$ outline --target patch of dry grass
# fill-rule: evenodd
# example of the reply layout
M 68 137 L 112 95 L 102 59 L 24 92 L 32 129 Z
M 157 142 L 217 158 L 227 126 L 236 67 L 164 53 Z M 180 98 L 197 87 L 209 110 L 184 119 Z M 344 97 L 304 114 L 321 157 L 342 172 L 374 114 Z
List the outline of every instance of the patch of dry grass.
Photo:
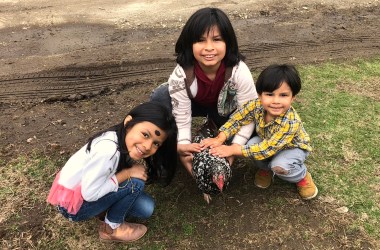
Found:
M 348 80 L 344 82 L 341 82 L 337 84 L 337 90 L 340 91 L 345 91 L 345 92 L 370 98 L 374 100 L 375 101 L 380 101 L 380 81 L 379 77 L 369 77 L 369 78 L 361 80 L 361 81 Z

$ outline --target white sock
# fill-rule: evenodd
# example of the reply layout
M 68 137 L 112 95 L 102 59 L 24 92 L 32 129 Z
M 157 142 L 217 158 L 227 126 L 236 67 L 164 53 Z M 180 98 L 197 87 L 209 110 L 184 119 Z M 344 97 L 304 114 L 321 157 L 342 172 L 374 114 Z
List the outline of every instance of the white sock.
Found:
M 107 218 L 106 216 L 104 222 L 105 220 L 105 224 L 106 223 L 113 229 L 119 228 L 118 227 L 122 224 L 120 223 L 116 223 L 110 222 Z

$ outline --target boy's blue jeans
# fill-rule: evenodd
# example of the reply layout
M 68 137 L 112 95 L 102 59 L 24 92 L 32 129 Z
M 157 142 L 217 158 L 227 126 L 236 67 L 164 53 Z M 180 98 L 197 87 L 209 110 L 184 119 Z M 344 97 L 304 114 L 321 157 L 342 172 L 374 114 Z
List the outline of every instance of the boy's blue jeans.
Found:
M 74 215 L 70 214 L 63 207 L 58 207 L 58 210 L 67 218 L 71 221 L 80 221 L 89 219 L 96 216 L 102 212 L 107 211 L 107 218 L 110 222 L 117 223 L 123 223 L 126 218 L 130 217 L 146 219 L 150 217 L 153 213 L 155 204 L 153 198 L 144 192 L 144 181 L 134 178 L 129 179 L 120 184 L 117 192 L 112 192 L 107 194 L 96 201 L 90 202 L 84 201 L 78 213 Z
M 208 107 L 202 106 L 198 104 L 193 101 L 191 101 L 191 105 L 192 117 L 207 117 L 214 121 L 217 126 L 220 127 L 228 120 L 228 116 L 224 117 L 219 115 L 217 109 L 217 104 L 213 107 Z M 170 96 L 168 88 L 168 83 L 163 83 L 154 90 L 151 95 L 150 98 L 151 101 L 156 101 L 162 104 L 166 107 L 171 111 L 172 111 L 171 97 Z
M 308 151 L 297 148 L 291 149 L 285 149 L 279 152 L 273 156 L 267 159 L 263 160 L 253 160 L 256 166 L 261 169 L 268 170 L 272 170 L 274 175 L 277 175 L 279 178 L 292 183 L 296 183 L 303 179 L 306 175 L 307 169 L 304 163 L 309 153 Z M 250 139 L 247 143 L 247 145 L 250 145 L 258 143 L 262 141 L 261 137 L 255 136 Z M 281 174 L 273 170 L 274 167 L 280 167 L 285 170 L 286 174 Z

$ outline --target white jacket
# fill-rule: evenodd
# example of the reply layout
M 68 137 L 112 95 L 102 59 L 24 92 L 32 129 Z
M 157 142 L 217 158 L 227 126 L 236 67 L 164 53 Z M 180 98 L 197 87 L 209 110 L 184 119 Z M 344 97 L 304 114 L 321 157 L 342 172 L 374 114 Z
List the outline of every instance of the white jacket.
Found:
M 188 95 L 185 81 L 186 75 L 184 69 L 179 65 L 177 65 L 169 78 L 169 91 L 173 108 L 173 112 L 178 128 L 178 144 L 190 144 L 192 136 L 191 133 L 191 125 L 192 119 L 191 112 L 191 100 Z M 247 101 L 258 97 L 251 72 L 247 66 L 242 60 L 238 64 L 233 67 L 231 78 L 224 82 L 226 84 L 233 84 L 232 88 L 236 91 L 236 97 L 237 107 L 241 107 Z M 254 124 L 252 123 L 242 127 L 240 131 L 234 136 L 232 143 L 236 143 L 242 145 L 246 144 L 254 129 Z M 197 90 L 197 80 L 196 77 L 190 87 L 190 89 L 192 96 L 196 96 Z M 218 104 L 219 105 L 222 98 L 224 86 L 219 95 Z

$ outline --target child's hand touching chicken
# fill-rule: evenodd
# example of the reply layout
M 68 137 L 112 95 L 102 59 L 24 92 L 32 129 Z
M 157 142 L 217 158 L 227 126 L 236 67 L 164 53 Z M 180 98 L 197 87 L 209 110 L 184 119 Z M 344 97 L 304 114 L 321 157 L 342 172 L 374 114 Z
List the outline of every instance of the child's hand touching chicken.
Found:
M 212 148 L 217 147 L 223 145 L 223 144 L 227 138 L 223 132 L 220 132 L 217 137 L 213 138 L 207 138 L 202 140 L 200 144 L 201 146 L 201 150 L 203 150 L 209 147 L 212 149 Z
M 237 144 L 227 145 L 223 145 L 223 143 L 227 140 L 226 135 L 222 132 L 220 132 L 217 137 L 213 138 L 208 138 L 201 141 L 201 149 L 203 150 L 209 147 L 210 149 L 210 153 L 215 156 L 222 157 L 227 157 L 230 164 L 232 165 L 233 159 L 232 155 L 233 156 L 239 156 L 242 154 L 241 151 L 241 145 Z
M 234 144 L 230 145 L 222 145 L 211 148 L 210 149 L 210 153 L 215 156 L 222 157 L 241 156 L 241 145 L 237 144 Z

